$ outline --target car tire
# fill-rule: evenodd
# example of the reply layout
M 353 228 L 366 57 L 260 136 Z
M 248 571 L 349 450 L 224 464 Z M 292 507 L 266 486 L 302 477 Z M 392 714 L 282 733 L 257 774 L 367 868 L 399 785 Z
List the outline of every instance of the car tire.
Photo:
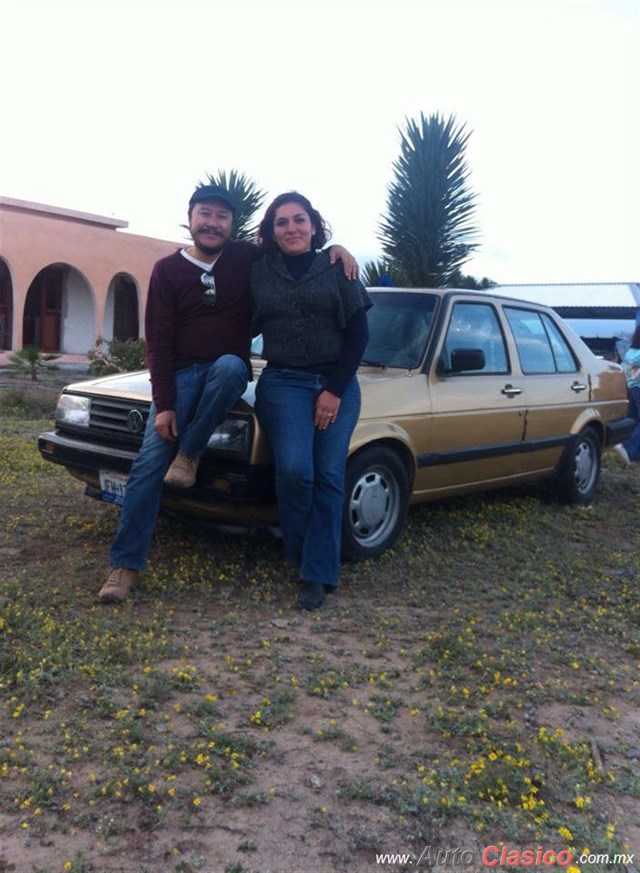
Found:
M 601 443 L 593 428 L 586 428 L 571 439 L 564 451 L 558 466 L 555 481 L 555 496 L 559 501 L 569 504 L 588 505 L 592 502 L 599 478 L 601 466 Z
M 387 446 L 381 445 L 363 449 L 350 458 L 347 465 L 345 500 L 342 527 L 342 557 L 348 561 L 359 561 L 378 557 L 396 542 L 405 524 L 409 505 L 409 476 L 405 465 L 397 452 Z

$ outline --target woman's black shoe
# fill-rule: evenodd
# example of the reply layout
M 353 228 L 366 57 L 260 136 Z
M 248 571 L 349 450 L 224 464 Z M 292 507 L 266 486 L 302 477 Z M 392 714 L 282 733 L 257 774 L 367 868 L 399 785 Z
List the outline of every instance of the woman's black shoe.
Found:
M 312 582 L 301 580 L 301 588 L 299 597 L 296 605 L 298 609 L 309 611 L 313 611 L 321 607 L 325 599 L 325 588 L 322 582 Z

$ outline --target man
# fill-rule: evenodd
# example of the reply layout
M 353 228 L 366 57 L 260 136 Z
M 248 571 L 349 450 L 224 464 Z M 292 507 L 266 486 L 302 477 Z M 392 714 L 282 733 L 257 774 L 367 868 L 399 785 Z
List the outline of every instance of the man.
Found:
M 110 573 L 98 596 L 102 603 L 125 602 L 146 564 L 165 482 L 173 487 L 188 488 L 194 484 L 200 457 L 204 453 L 209 437 L 244 392 L 250 375 L 250 316 L 249 272 L 258 251 L 253 244 L 231 239 L 236 206 L 230 193 L 220 186 L 208 185 L 197 188 L 189 202 L 188 216 L 192 245 L 158 261 L 152 271 L 145 315 L 146 348 L 152 388 L 152 404 L 141 449 L 131 468 L 118 529 L 109 553 Z M 341 257 L 348 276 L 358 269 L 346 250 L 333 246 L 332 258 Z
M 198 187 L 190 199 L 188 214 L 192 245 L 158 261 L 151 274 L 145 317 L 145 334 L 152 389 L 152 404 L 141 450 L 131 469 L 118 529 L 110 550 L 110 574 L 98 597 L 103 603 L 122 602 L 127 598 L 146 562 L 158 514 L 165 476 L 168 484 L 189 488 L 195 481 L 199 458 L 204 453 L 209 437 L 244 391 L 249 377 L 250 322 L 249 317 L 249 272 L 256 250 L 250 243 L 231 240 L 235 205 L 229 192 L 217 185 Z

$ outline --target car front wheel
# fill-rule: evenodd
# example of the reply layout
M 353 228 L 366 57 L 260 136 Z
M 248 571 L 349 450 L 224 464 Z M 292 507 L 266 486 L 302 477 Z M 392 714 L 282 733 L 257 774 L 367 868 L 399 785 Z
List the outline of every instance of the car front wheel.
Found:
M 404 464 L 396 452 L 387 446 L 371 446 L 360 451 L 348 461 L 346 477 L 346 490 L 342 529 L 342 554 L 346 560 L 359 561 L 377 557 L 394 544 L 405 525 L 409 502 L 409 477 Z
M 592 428 L 586 428 L 574 437 L 566 447 L 558 467 L 555 484 L 556 497 L 563 502 L 571 504 L 587 505 L 591 503 L 599 479 L 601 464 L 601 446 L 597 435 Z

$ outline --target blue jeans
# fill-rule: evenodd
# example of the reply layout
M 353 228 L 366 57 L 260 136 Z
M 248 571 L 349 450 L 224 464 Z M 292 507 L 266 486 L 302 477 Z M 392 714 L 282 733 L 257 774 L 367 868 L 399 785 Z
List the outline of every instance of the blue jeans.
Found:
M 335 421 L 324 431 L 313 426 L 317 395 L 326 387 L 326 378 L 316 374 L 284 369 L 268 368 L 263 371 L 256 388 L 256 413 L 269 438 L 274 456 L 276 492 L 285 552 L 288 562 L 299 569 L 301 579 L 336 587 L 339 581 L 342 513 L 345 495 L 345 472 L 349 443 L 360 413 L 360 389 L 355 376 L 345 389 Z
M 118 529 L 109 554 L 109 565 L 139 570 L 145 567 L 162 496 L 164 476 L 178 450 L 189 456 L 200 456 L 205 451 L 208 440 L 216 427 L 224 421 L 228 412 L 245 390 L 248 379 L 247 365 L 238 356 L 228 354 L 218 358 L 214 363 L 194 365 L 175 372 L 176 394 L 175 411 L 179 435 L 178 442 L 166 441 L 159 436 L 155 428 L 156 405 L 152 404 L 140 452 L 132 465 L 128 480 Z
M 636 422 L 634 430 L 629 438 L 623 444 L 631 461 L 640 462 L 640 387 L 636 386 L 628 386 L 629 404 L 629 415 L 634 418 Z

